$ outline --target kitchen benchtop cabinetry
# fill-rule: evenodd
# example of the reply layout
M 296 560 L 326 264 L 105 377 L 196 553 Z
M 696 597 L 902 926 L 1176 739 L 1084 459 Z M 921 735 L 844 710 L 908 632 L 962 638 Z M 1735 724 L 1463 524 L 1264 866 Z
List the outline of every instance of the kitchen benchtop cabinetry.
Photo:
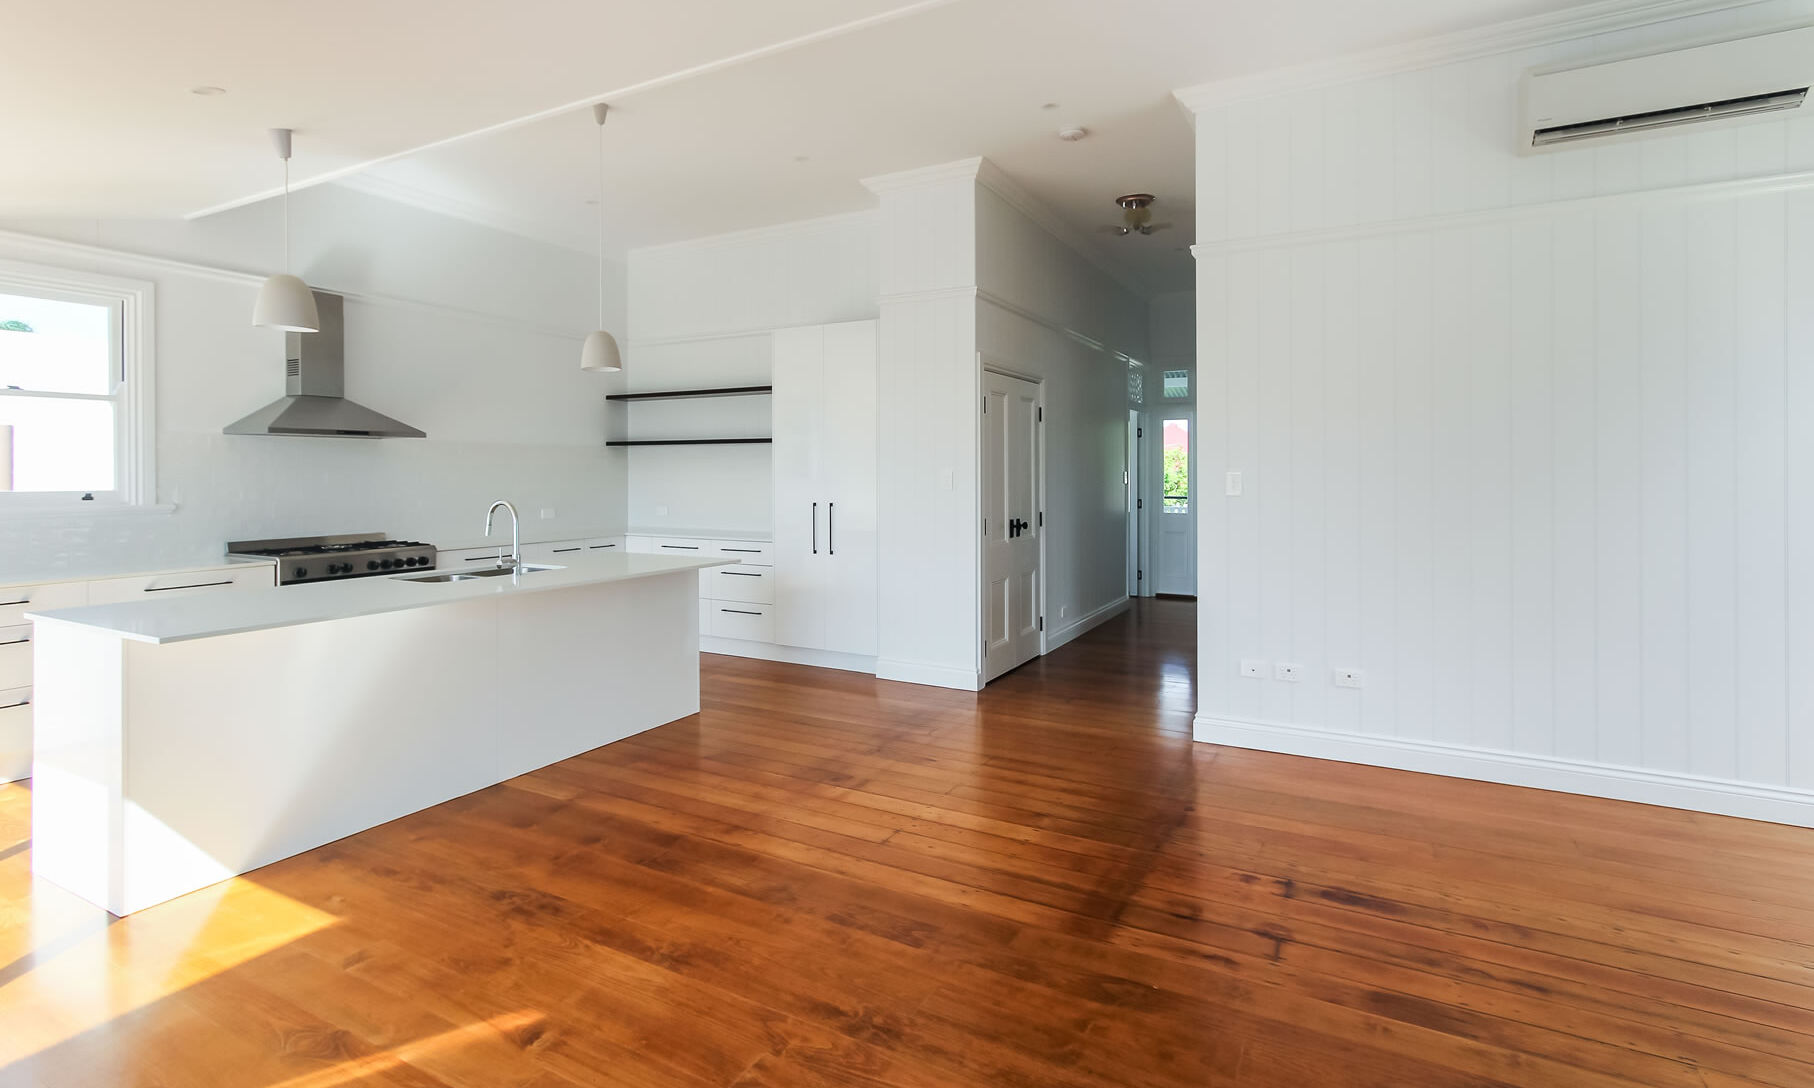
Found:
M 80 606 L 195 595 L 237 588 L 264 588 L 275 584 L 274 567 L 268 563 L 235 563 L 212 567 L 109 578 L 8 585 L 0 589 L 0 782 L 16 781 L 32 776 L 32 728 L 33 626 L 25 614 Z

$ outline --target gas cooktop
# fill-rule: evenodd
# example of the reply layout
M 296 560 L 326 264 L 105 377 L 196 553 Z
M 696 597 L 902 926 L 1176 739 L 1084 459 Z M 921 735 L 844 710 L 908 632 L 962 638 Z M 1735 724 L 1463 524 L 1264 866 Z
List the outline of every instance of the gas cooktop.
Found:
M 424 542 L 391 539 L 382 534 L 342 534 L 344 535 L 228 542 L 229 557 L 276 560 L 278 584 L 282 585 L 338 579 L 382 575 L 405 569 L 425 570 L 435 568 L 436 548 Z

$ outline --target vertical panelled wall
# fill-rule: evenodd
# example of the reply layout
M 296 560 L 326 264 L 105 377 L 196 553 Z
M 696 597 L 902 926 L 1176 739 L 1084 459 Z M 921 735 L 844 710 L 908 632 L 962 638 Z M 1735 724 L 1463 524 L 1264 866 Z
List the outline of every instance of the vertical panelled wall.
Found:
M 1047 646 L 1058 646 L 1126 608 L 1126 456 L 1128 361 L 1147 357 L 1148 309 L 1146 300 L 1087 259 L 1023 210 L 1027 198 L 1016 192 L 1014 202 L 990 189 L 992 174 L 986 171 L 977 196 L 978 342 L 983 366 L 1041 382 L 1045 413 L 1043 502 L 1045 562 L 1043 600 Z
M 976 159 L 961 163 L 866 181 L 880 198 L 880 273 L 881 295 L 878 448 L 879 621 L 878 674 L 882 678 L 968 689 L 979 687 L 978 599 L 978 443 L 976 402 L 981 382 L 976 360 Z
M 1199 738 L 1814 825 L 1814 188 L 1814 115 L 1520 158 L 1515 152 L 1517 76 L 1526 67 L 1781 22 L 1809 5 L 1757 5 L 1697 19 L 1256 101 L 1217 104 L 1194 92 L 1198 144 L 1200 453 L 1205 479 L 1241 470 L 1246 494 L 1202 503 Z M 1303 665 L 1301 682 L 1240 676 L 1243 658 Z M 1363 688 L 1334 686 L 1336 668 L 1363 669 Z

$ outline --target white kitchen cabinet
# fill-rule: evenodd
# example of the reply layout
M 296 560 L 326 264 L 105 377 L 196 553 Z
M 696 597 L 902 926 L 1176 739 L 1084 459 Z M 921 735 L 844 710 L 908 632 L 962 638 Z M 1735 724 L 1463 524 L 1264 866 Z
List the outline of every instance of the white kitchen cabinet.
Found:
M 177 596 L 187 596 L 205 592 L 243 588 L 268 588 L 275 585 L 275 567 L 267 562 L 229 567 L 90 581 L 88 585 L 87 604 L 110 604 Z
M 773 403 L 774 437 L 774 641 L 785 645 L 866 656 L 876 653 L 876 525 L 877 323 L 869 321 L 779 330 L 774 334 Z

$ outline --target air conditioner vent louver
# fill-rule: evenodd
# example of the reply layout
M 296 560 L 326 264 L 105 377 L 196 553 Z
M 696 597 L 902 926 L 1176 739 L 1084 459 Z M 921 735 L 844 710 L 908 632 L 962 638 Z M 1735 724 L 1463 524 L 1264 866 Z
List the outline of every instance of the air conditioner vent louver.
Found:
M 1697 105 L 1650 111 L 1625 116 L 1536 129 L 1531 146 L 1536 147 L 1609 135 L 1685 125 L 1726 118 L 1798 108 L 1802 105 L 1810 87 L 1792 89 L 1753 95 Z
M 1525 73 L 1521 90 L 1521 129 L 1518 146 L 1520 153 L 1554 152 L 1602 141 L 1621 141 L 1655 136 L 1680 126 L 1738 124 L 1803 108 L 1814 85 L 1814 27 L 1800 27 L 1570 67 L 1538 69 Z

